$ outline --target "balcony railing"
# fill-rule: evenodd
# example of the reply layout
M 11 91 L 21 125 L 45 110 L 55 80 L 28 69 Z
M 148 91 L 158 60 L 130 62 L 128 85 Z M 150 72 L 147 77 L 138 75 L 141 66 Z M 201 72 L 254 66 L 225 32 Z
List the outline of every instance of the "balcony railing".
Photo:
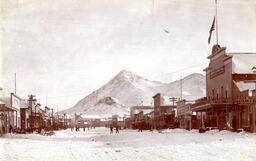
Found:
M 256 104 L 256 96 L 252 96 L 251 98 L 250 96 L 248 97 L 241 98 L 241 97 L 235 99 L 234 102 L 238 104 Z
M 231 98 L 221 98 L 217 99 L 210 99 L 209 102 L 212 103 L 232 103 L 233 101 L 233 99 Z
M 230 98 L 225 98 L 213 99 L 209 99 L 207 100 L 206 98 L 202 99 L 195 101 L 197 102 L 191 105 L 191 109 L 196 108 L 196 107 L 208 104 L 247 104 L 245 105 L 252 104 L 256 104 L 256 96 L 252 96 L 250 97 L 242 97 L 244 98 L 239 97 L 234 99 Z
M 202 99 L 195 101 L 197 102 L 191 105 L 191 109 L 196 108 L 196 107 L 208 104 L 220 104 L 233 103 L 233 102 L 232 98 L 227 98 L 211 99 L 207 99 L 206 97 Z

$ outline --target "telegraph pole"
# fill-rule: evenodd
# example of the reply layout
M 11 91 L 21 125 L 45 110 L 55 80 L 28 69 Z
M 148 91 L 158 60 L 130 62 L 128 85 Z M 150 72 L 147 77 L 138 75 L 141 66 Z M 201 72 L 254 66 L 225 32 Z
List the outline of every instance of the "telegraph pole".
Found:
M 51 118 L 51 129 L 53 130 L 54 119 L 53 118 L 53 108 L 49 109 L 52 111 Z
M 252 69 L 253 73 L 256 74 L 256 66 L 253 66 Z M 256 91 L 256 80 L 255 82 L 255 93 Z
M 174 97 L 169 98 L 169 100 L 173 102 L 173 106 L 174 106 L 174 102 L 177 101 L 177 98 L 173 96 Z
M 32 128 L 32 132 L 33 131 L 35 119 L 33 116 L 37 115 L 35 114 L 34 115 L 33 108 L 33 102 L 37 101 L 35 100 L 37 99 L 34 99 L 35 95 L 30 94 L 32 95 L 28 95 L 29 99 L 28 98 L 29 106 L 28 108 L 30 109 L 30 113 L 32 117 L 30 118 L 29 119 L 30 128 Z M 36 106 L 35 109 L 36 110 Z M 36 113 L 36 111 L 34 112 Z
M 14 74 L 15 80 L 15 96 L 16 94 L 16 73 Z
M 182 102 L 182 75 L 180 78 L 180 96 Z

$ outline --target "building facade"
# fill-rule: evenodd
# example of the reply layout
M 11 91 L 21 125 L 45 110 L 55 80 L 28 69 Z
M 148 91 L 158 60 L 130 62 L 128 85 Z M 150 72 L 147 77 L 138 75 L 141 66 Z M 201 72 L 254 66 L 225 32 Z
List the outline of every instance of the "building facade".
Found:
M 156 129 L 173 128 L 175 127 L 175 110 L 176 106 L 167 105 L 163 105 L 163 98 L 162 98 L 160 93 L 159 93 L 154 96 L 153 95 L 154 103 L 154 126 Z
M 130 116 L 131 126 L 134 130 L 135 129 L 142 127 L 142 129 L 150 129 L 152 125 L 153 124 L 149 124 L 153 122 L 149 120 L 151 119 L 151 117 L 147 117 L 147 114 L 152 113 L 150 112 L 154 111 L 154 108 L 150 106 L 134 106 L 130 108 Z
M 220 129 L 231 129 L 233 130 L 242 129 L 250 131 L 256 131 L 255 126 L 255 118 L 256 98 L 255 89 L 256 77 L 256 73 L 253 73 L 253 65 L 255 67 L 256 53 L 226 53 L 226 47 L 221 47 L 218 45 L 214 45 L 212 49 L 212 53 L 208 58 L 210 62 L 208 67 L 203 70 L 206 72 L 206 97 L 198 100 L 192 106 L 193 111 L 201 113 L 201 126 L 216 127 Z M 203 113 L 207 113 L 205 117 L 203 117 Z
M 196 115 L 193 115 L 193 113 L 191 109 L 191 105 L 193 104 L 189 103 L 186 103 L 186 100 L 182 100 L 182 101 L 175 102 L 177 103 L 177 120 L 180 128 L 186 129 L 189 130 L 198 128 L 198 123 Z

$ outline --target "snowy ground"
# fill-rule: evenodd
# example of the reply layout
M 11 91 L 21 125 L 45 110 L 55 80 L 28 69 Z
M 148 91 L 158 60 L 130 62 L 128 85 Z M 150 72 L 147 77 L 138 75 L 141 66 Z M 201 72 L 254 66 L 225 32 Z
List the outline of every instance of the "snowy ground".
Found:
M 0 139 L 0 160 L 5 160 L 12 161 L 16 160 L 25 161 L 42 161 L 51 160 L 70 161 L 93 160 L 101 161 L 104 160 L 108 161 L 111 160 L 142 160 L 149 161 L 147 160 L 157 161 L 159 160 L 178 161 L 182 160 L 187 161 L 205 161 L 228 160 L 237 161 L 239 160 L 256 161 L 256 134 L 248 133 L 232 133 L 228 131 L 220 131 L 215 130 L 204 133 L 198 133 L 196 130 L 188 131 L 182 129 L 166 130 L 161 132 L 155 131 L 152 132 L 148 131 L 138 132 L 135 130 L 121 130 L 119 134 L 109 134 L 109 129 L 105 128 L 96 128 L 95 130 L 75 132 L 71 132 L 70 130 L 57 131 L 55 135 L 51 136 L 44 136 L 36 134 L 22 134 L 18 135 L 12 134 L 8 134 L 1 138 Z

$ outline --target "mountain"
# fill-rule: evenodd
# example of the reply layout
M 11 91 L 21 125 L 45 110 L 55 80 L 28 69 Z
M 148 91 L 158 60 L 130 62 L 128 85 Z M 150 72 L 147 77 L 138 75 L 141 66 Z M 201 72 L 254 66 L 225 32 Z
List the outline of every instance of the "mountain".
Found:
M 97 103 L 90 107 L 83 110 L 83 112 L 87 114 L 92 115 L 96 114 L 101 116 L 102 117 L 108 117 L 114 114 L 118 114 L 122 115 L 125 114 L 129 114 L 129 107 L 128 107 L 123 104 L 117 99 L 113 97 L 106 97 L 104 98 L 99 100 Z
M 152 80 L 160 81 L 161 82 L 165 83 L 169 83 L 176 80 L 180 78 L 180 73 L 176 73 L 173 72 L 169 73 L 164 73 L 153 75 L 150 77 L 148 77 Z M 184 75 L 183 73 L 182 75 Z
M 124 114 L 129 114 L 129 107 L 137 105 L 151 105 L 154 103 L 152 98 L 155 94 L 160 93 L 164 96 L 173 97 L 171 96 L 180 97 L 180 80 L 175 81 L 170 83 L 163 83 L 156 81 L 151 81 L 126 70 L 123 70 L 102 87 L 92 93 L 79 101 L 77 104 L 69 109 L 62 111 L 63 112 L 71 114 L 78 113 L 95 114 L 103 116 L 115 114 L 123 115 Z M 194 73 L 182 79 L 183 94 L 183 98 L 190 99 L 200 98 L 204 96 L 205 88 L 205 79 L 202 74 Z
M 169 96 L 180 97 L 181 93 L 181 82 L 182 84 L 182 97 L 188 100 L 194 100 L 205 96 L 205 90 L 206 86 L 205 81 L 205 76 L 204 76 L 201 74 L 197 73 L 193 73 L 193 74 L 187 76 L 183 78 L 181 79 L 183 80 L 177 80 L 161 87 L 160 92 L 167 96 Z

